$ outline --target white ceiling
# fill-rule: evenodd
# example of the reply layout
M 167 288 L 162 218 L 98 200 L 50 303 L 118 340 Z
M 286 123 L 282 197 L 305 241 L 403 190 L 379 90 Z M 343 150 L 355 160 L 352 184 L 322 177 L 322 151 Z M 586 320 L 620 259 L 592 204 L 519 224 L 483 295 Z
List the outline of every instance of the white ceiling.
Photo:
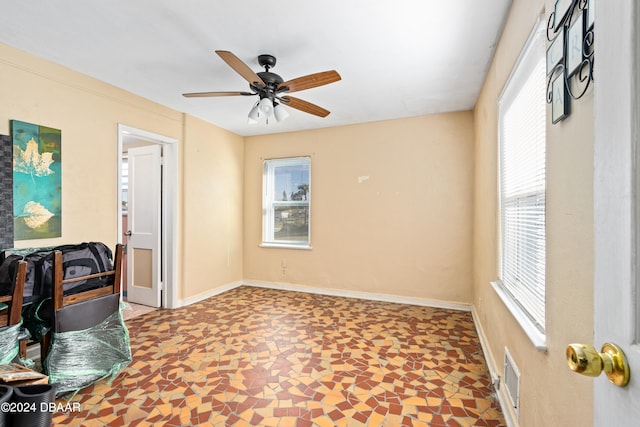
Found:
M 198 117 L 243 136 L 301 130 L 472 109 L 476 102 L 511 0 L 326 0 L 318 2 L 295 0 L 182 0 L 22 0 L 3 2 L 0 14 L 0 42 L 65 66 L 169 107 Z M 249 125 L 246 117 L 256 98 L 250 97 L 183 98 L 182 93 L 209 91 L 248 91 L 248 83 L 215 54 L 213 50 L 230 50 L 256 72 L 263 71 L 258 65 L 257 55 L 267 53 L 276 56 L 278 65 L 272 70 L 285 80 L 335 68 L 343 79 L 332 84 L 298 92 L 293 95 L 332 111 L 325 119 L 290 109 L 291 115 L 286 121 Z

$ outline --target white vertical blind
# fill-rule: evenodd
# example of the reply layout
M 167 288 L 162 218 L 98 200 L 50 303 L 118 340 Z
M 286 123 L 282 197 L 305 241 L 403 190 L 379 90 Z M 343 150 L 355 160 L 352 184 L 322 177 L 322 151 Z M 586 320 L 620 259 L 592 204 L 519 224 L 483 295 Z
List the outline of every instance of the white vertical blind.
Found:
M 546 255 L 545 210 L 546 168 L 545 160 L 546 144 L 545 130 L 546 122 L 546 88 L 545 43 L 543 27 L 539 22 L 530 38 L 499 100 L 500 177 L 501 247 L 501 284 L 530 318 L 538 329 L 544 333 L 545 321 L 545 261 Z

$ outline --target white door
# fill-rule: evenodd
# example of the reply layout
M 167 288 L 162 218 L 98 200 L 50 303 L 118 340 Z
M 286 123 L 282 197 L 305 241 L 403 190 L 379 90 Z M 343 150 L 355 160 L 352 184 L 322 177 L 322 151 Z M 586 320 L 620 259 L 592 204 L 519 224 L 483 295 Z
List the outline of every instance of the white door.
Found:
M 132 148 L 128 149 L 129 185 L 128 217 L 127 270 L 127 297 L 128 301 L 154 307 L 161 307 L 161 200 L 161 145 L 153 144 L 144 147 Z
M 594 211 L 595 235 L 594 346 L 599 350 L 603 343 L 610 342 L 619 345 L 626 355 L 630 369 L 630 382 L 624 387 L 618 387 L 609 382 L 604 374 L 594 380 L 594 426 L 599 427 L 611 426 L 622 427 L 640 425 L 640 180 L 640 117 L 640 80 L 639 76 L 640 48 L 639 10 L 635 0 L 616 0 L 615 4 L 596 0 L 594 102 L 595 164 Z M 585 150 L 589 146 L 585 140 Z

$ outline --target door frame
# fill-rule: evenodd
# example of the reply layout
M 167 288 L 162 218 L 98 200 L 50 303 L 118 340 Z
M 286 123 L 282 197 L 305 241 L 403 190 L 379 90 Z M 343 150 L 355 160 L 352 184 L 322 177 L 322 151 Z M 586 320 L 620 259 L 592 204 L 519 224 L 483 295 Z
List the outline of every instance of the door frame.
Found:
M 640 406 L 634 393 L 640 390 L 640 155 L 640 79 L 638 75 L 640 71 L 640 29 L 637 23 L 640 18 L 640 7 L 635 0 L 618 0 L 615 6 L 606 5 L 596 0 L 594 92 L 594 331 L 594 344 L 597 349 L 605 342 L 612 342 L 621 346 L 629 361 L 631 369 L 630 384 L 623 388 L 615 387 L 602 375 L 594 380 L 594 426 L 629 425 L 640 417 Z
M 118 123 L 117 128 L 117 206 L 117 242 L 121 244 L 123 240 L 122 217 L 122 160 L 124 140 L 131 137 L 163 145 L 162 201 L 161 203 L 162 215 L 161 236 L 163 280 L 162 307 L 167 308 L 179 308 L 177 286 L 178 281 L 177 254 L 177 248 L 178 238 L 177 234 L 178 200 L 178 140 L 151 132 Z

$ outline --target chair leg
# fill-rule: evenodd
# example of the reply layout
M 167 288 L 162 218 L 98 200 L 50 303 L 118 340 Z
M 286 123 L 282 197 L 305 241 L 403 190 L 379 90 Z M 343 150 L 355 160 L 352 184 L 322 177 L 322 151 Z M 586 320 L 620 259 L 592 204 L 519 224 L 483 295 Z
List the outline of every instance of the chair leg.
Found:
M 40 351 L 41 355 L 41 363 L 44 368 L 44 362 L 49 350 L 50 342 L 51 337 L 50 332 L 43 336 L 40 346 L 41 345 Z
M 22 359 L 26 359 L 27 357 L 27 340 L 25 339 L 23 339 L 19 341 L 19 357 Z

